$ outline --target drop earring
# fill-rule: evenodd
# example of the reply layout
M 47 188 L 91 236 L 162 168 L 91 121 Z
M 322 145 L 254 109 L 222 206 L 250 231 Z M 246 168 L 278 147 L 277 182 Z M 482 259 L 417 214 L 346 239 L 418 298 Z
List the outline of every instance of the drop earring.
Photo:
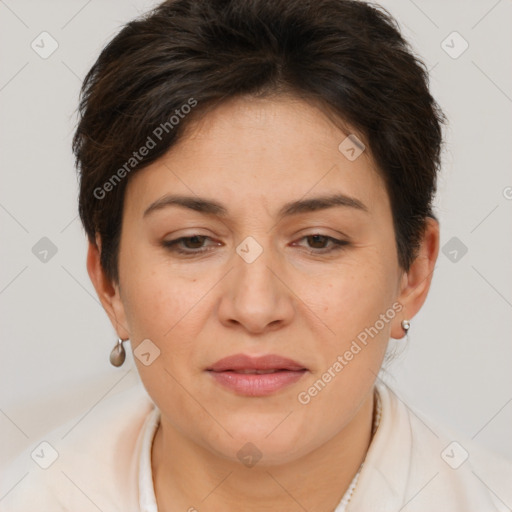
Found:
M 122 366 L 124 362 L 126 357 L 126 353 L 123 344 L 123 342 L 128 340 L 123 340 L 120 337 L 112 350 L 110 354 L 110 362 L 113 366 L 118 367 Z

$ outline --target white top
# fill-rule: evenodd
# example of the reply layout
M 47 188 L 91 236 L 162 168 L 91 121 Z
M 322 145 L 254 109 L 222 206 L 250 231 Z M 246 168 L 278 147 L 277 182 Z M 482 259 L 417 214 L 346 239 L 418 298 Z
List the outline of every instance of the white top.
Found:
M 48 433 L 44 439 L 32 444 L 13 461 L 6 474 L 0 477 L 0 512 L 7 512 L 112 512 L 157 512 L 151 472 L 151 446 L 159 419 L 159 412 L 141 384 L 126 391 L 107 397 L 81 419 L 77 418 Z M 510 512 L 512 505 L 512 464 L 429 420 L 406 405 L 390 388 L 379 381 L 377 389 L 382 409 L 380 423 L 370 446 L 346 512 Z M 342 512 L 344 506 L 343 499 L 335 511 Z
M 151 449 L 154 438 L 160 419 L 160 410 L 156 407 L 149 415 L 144 428 L 142 443 L 139 471 L 139 504 L 141 512 L 158 512 L 153 483 L 151 459 Z

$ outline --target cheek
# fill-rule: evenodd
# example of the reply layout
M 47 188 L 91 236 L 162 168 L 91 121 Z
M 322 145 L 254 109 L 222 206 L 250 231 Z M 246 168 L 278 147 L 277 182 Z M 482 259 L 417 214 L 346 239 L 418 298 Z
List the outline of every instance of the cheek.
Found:
M 187 279 L 177 277 L 167 269 L 160 269 L 149 264 L 147 273 L 140 267 L 132 272 L 125 283 L 125 306 L 131 330 L 131 341 L 135 364 L 142 381 L 148 392 L 157 405 L 167 411 L 171 407 L 184 412 L 189 404 L 180 384 L 186 382 L 197 371 L 197 365 L 194 360 L 195 346 L 201 323 L 196 320 L 201 298 L 204 294 L 203 288 Z M 148 366 L 136 354 L 141 353 L 146 339 L 152 340 L 148 352 L 158 354 Z M 172 397 L 172 404 L 166 403 Z
M 137 258 L 135 253 L 133 258 L 124 267 L 123 283 L 125 308 L 134 337 L 153 337 L 162 341 L 170 337 L 174 330 L 188 322 L 194 317 L 194 309 L 204 295 L 208 282 L 195 276 L 189 275 L 173 268 L 168 263 L 153 259 L 147 254 Z
M 353 261 L 330 276 L 329 284 L 318 287 L 314 296 L 309 295 L 309 302 L 317 305 L 315 309 L 328 329 L 324 328 L 322 336 L 316 337 L 316 352 L 321 355 L 322 365 L 317 368 L 309 383 L 311 385 L 318 381 L 318 387 L 323 390 L 314 402 L 312 409 L 321 408 L 328 404 L 334 414 L 341 414 L 344 408 L 355 407 L 362 391 L 368 389 L 379 371 L 388 343 L 392 322 L 397 313 L 393 306 L 395 299 L 394 292 L 396 285 L 392 268 L 378 251 L 367 251 L 368 258 L 359 262 Z M 328 383 L 324 391 L 323 383 Z
M 388 266 L 377 260 L 368 258 L 360 263 L 348 263 L 323 278 L 326 282 L 322 285 L 322 279 L 318 281 L 316 286 L 308 285 L 303 294 L 308 297 L 306 301 L 311 307 L 334 332 L 337 339 L 342 340 L 354 337 L 364 328 L 374 324 L 379 318 L 380 314 L 384 313 L 392 306 L 396 284 L 393 280 L 394 274 Z
M 390 277 L 391 273 L 382 265 L 368 262 L 364 265 L 352 265 L 343 272 L 339 272 L 330 281 L 328 285 L 321 286 L 314 296 L 310 295 L 306 302 L 317 305 L 316 310 L 327 328 L 323 328 L 320 335 L 313 338 L 316 346 L 314 350 L 321 362 L 300 389 L 301 395 L 296 398 L 312 421 L 317 417 L 323 417 L 330 430 L 340 428 L 340 422 L 347 418 L 347 411 L 356 411 L 363 397 L 369 392 L 380 369 L 387 346 L 392 321 L 396 314 L 393 304 L 393 283 Z M 319 424 L 318 429 L 324 428 Z
M 125 268 L 124 302 L 131 333 L 131 343 L 139 373 L 145 385 L 149 387 L 151 395 L 158 395 L 163 388 L 167 392 L 172 389 L 179 394 L 180 389 L 172 377 L 183 383 L 199 371 L 197 359 L 197 343 L 204 328 L 205 317 L 208 313 L 208 291 L 214 286 L 216 279 L 211 272 L 207 275 L 197 272 L 192 273 L 174 268 L 167 262 L 152 260 L 146 254 L 146 260 L 138 260 L 142 263 L 137 266 L 135 258 Z M 158 358 L 149 366 L 145 366 L 137 357 L 139 343 L 148 338 L 157 348 Z

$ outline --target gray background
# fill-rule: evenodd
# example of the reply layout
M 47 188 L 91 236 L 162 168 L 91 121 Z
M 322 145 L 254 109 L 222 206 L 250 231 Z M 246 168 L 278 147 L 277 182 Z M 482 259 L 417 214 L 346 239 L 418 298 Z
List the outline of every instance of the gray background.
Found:
M 103 398 L 139 381 L 131 355 L 121 369 L 111 368 L 107 357 L 117 337 L 98 301 L 85 269 L 86 240 L 77 216 L 77 181 L 70 147 L 81 81 L 104 45 L 123 24 L 156 3 L 148 1 L 48 1 L 0 0 L 0 59 L 1 165 L 0 212 L 1 233 L 0 300 L 1 314 L 0 459 L 4 465 L 15 453 L 34 442 L 52 427 L 80 413 L 91 411 Z M 442 246 L 427 303 L 413 320 L 407 347 L 388 369 L 388 380 L 409 404 L 493 450 L 512 458 L 512 345 L 512 264 L 512 186 L 510 142 L 512 138 L 512 4 L 510 0 L 453 1 L 387 0 L 383 3 L 400 22 L 405 34 L 431 70 L 431 89 L 449 118 L 443 166 L 436 206 L 440 218 Z M 46 31 L 58 42 L 58 49 L 45 60 L 30 47 L 33 40 L 42 47 L 40 33 Z M 45 254 L 43 237 L 50 239 L 57 252 Z M 465 42 L 451 33 L 457 31 L 470 46 L 459 56 Z M 50 49 L 50 39 L 45 40 L 44 49 Z

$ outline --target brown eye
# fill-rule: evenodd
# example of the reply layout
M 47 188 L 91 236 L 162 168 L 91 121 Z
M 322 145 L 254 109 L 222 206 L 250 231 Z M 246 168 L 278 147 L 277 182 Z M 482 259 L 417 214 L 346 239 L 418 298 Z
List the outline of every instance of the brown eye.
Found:
M 330 238 L 322 235 L 310 235 L 306 237 L 311 247 L 317 249 L 321 249 L 325 248 L 326 243 L 328 243 Z
M 201 248 L 204 242 L 204 240 L 208 237 L 204 236 L 196 235 L 195 236 L 182 238 L 181 240 L 188 249 L 197 249 Z
M 339 240 L 329 236 L 320 234 L 315 234 L 311 235 L 307 235 L 300 240 L 306 240 L 307 244 L 306 251 L 311 254 L 325 254 L 340 250 L 345 246 L 349 245 L 349 242 L 344 240 Z
M 170 251 L 185 255 L 191 255 L 200 254 L 211 250 L 211 247 L 204 246 L 205 241 L 210 240 L 210 237 L 201 235 L 195 235 L 187 237 L 182 237 L 172 240 L 164 240 L 161 245 Z M 221 245 L 217 243 L 216 245 Z

